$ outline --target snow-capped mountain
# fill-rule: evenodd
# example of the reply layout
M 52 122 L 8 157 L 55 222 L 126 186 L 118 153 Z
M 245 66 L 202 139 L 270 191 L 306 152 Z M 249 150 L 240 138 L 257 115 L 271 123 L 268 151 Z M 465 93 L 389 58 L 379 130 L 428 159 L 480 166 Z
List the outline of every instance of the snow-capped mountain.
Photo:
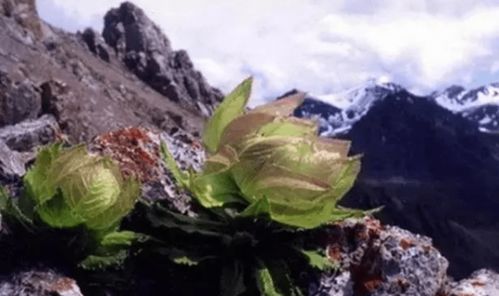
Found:
M 478 129 L 483 132 L 499 132 L 499 83 L 495 83 L 474 89 L 468 90 L 460 86 L 451 86 L 442 91 L 433 93 L 424 97 L 419 97 L 412 94 L 399 85 L 389 82 L 372 80 L 346 91 L 332 94 L 318 95 L 312 95 L 307 98 L 303 105 L 298 108 L 294 114 L 300 117 L 315 118 L 319 121 L 321 136 L 333 136 L 343 134 L 350 130 L 354 124 L 367 114 L 374 104 L 384 99 L 390 95 L 399 94 L 393 97 L 402 100 L 427 99 L 452 112 L 462 116 L 476 124 Z
M 431 95 L 439 105 L 455 113 L 458 113 L 474 122 L 478 124 L 480 130 L 484 132 L 499 132 L 499 83 L 493 83 L 488 85 L 473 89 L 467 90 L 459 86 L 452 86 L 441 92 L 436 92 Z
M 382 82 L 374 80 L 370 80 L 365 83 L 346 91 L 333 94 L 311 96 L 307 98 L 303 105 L 296 110 L 295 115 L 300 117 L 315 118 L 319 121 L 321 135 L 326 136 L 332 136 L 343 133 L 349 130 L 353 124 L 366 115 L 374 103 L 385 98 L 387 96 L 403 90 L 401 86 L 388 82 Z

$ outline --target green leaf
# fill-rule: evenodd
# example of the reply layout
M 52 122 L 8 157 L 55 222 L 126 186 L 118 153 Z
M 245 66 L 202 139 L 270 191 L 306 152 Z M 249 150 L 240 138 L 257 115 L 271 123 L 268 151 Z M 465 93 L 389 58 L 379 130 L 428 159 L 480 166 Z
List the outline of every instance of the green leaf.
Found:
M 244 283 L 244 267 L 240 261 L 234 260 L 234 261 L 224 266 L 222 271 L 221 282 L 220 281 L 221 287 L 221 296 L 237 296 L 243 294 L 246 290 Z
M 33 230 L 34 226 L 33 217 L 33 210 L 30 204 L 30 209 L 23 211 L 19 205 L 19 199 L 14 199 L 10 197 L 6 188 L 0 186 L 0 224 L 1 222 L 2 215 L 3 217 L 13 219 L 16 223 L 20 223 L 23 227 L 29 230 Z M 25 204 L 29 202 L 29 198 L 25 197 L 20 197 L 26 200 Z
M 285 117 L 293 114 L 294 110 L 302 104 L 305 98 L 306 94 L 302 92 L 297 93 L 286 97 L 257 107 L 250 111 L 249 113 L 262 113 L 269 114 L 275 116 Z
M 189 179 L 188 175 L 179 168 L 175 159 L 171 153 L 170 152 L 165 142 L 162 141 L 160 147 L 160 151 L 164 162 L 166 166 L 170 171 L 173 175 L 178 184 L 187 188 L 188 188 L 189 183 Z
M 157 206 L 152 210 L 148 211 L 146 215 L 153 227 L 164 227 L 168 229 L 176 229 L 189 234 L 197 234 L 214 237 L 224 237 L 225 235 L 223 231 L 225 227 L 224 224 L 200 218 L 195 218 L 175 213 L 163 207 Z
M 130 231 L 115 231 L 105 234 L 100 243 L 103 248 L 112 247 L 126 247 L 131 246 L 134 242 L 139 240 L 143 241 L 148 238 L 145 235 Z
M 266 296 L 302 296 L 300 289 L 292 282 L 289 269 L 286 263 L 282 260 L 273 260 L 266 262 L 259 260 L 258 263 L 255 276 L 257 280 L 257 285 L 260 291 L 261 295 Z
M 238 162 L 238 156 L 236 151 L 232 147 L 228 146 L 223 146 L 217 153 L 212 155 L 206 159 L 202 174 L 208 174 L 221 172 L 230 169 L 233 164 Z
M 92 255 L 88 256 L 81 262 L 79 264 L 80 267 L 87 270 L 100 270 L 105 269 L 111 267 L 115 267 L 117 268 L 122 267 L 129 254 L 128 255 L 128 250 L 119 250 L 113 253 L 100 255 Z
M 41 204 L 51 199 L 56 193 L 55 180 L 49 176 L 53 162 L 60 154 L 62 148 L 62 144 L 53 144 L 42 149 L 38 152 L 36 160 L 34 164 L 26 174 L 23 179 L 26 193 L 38 204 Z
M 329 222 L 331 223 L 340 221 L 344 220 L 348 218 L 360 218 L 371 215 L 382 210 L 383 206 L 369 210 L 363 211 L 365 210 L 352 209 L 341 207 L 337 207 L 332 210 L 332 217 L 330 221 Z
M 250 136 L 254 136 L 258 131 L 262 127 L 274 121 L 276 117 L 272 115 L 264 113 L 247 113 L 236 118 L 229 123 L 224 130 L 220 142 L 219 146 L 223 147 L 227 145 L 237 146 L 241 141 Z
M 83 223 L 84 223 L 85 219 L 79 215 L 69 207 L 61 193 L 60 193 L 48 201 L 41 205 L 36 208 L 38 214 L 43 221 L 50 226 L 56 228 L 68 228 L 75 227 Z
M 276 287 L 273 279 L 268 268 L 262 263 L 261 263 L 259 267 L 256 269 L 255 274 L 256 279 L 258 288 L 262 296 L 288 296 L 279 292 Z
M 138 241 L 144 241 L 148 239 L 148 236 L 130 231 L 111 231 L 103 234 L 95 233 L 95 236 L 102 236 L 94 253 L 86 257 L 80 264 L 82 268 L 90 270 L 103 269 L 111 267 L 121 268 L 129 255 L 129 247 L 134 243 Z
M 193 266 L 197 266 L 202 262 L 209 259 L 214 259 L 210 256 L 200 256 L 196 254 L 191 254 L 190 252 L 169 246 L 165 247 L 152 247 L 151 250 L 161 255 L 167 256 L 171 261 L 175 263 L 180 265 Z
M 112 207 L 118 201 L 121 190 L 121 176 L 119 170 L 110 162 L 102 160 L 91 165 L 83 167 L 76 172 L 64 178 L 60 185 L 64 197 L 70 208 L 75 212 L 86 220 L 90 220 L 104 211 Z M 109 217 L 111 220 L 115 217 Z
M 199 264 L 199 261 L 193 259 L 186 256 L 182 256 L 180 257 L 172 258 L 172 261 L 177 264 L 191 266 L 195 266 Z
M 300 250 L 300 251 L 307 259 L 311 267 L 318 269 L 322 271 L 327 271 L 331 270 L 336 267 L 334 263 L 332 262 L 324 255 L 319 251 L 315 250 L 310 250 L 308 251 L 304 250 Z
M 267 198 L 267 197 L 264 196 L 251 204 L 242 212 L 241 212 L 239 216 L 242 217 L 258 217 L 264 215 L 268 215 L 270 212 L 270 204 Z
M 239 197 L 240 191 L 228 170 L 219 172 L 207 174 L 202 174 L 195 177 L 192 182 L 191 189 L 192 192 L 197 201 L 205 208 L 221 207 L 229 203 L 237 203 L 241 200 Z
M 141 186 L 139 182 L 134 179 L 130 178 L 123 181 L 120 189 L 120 193 L 114 204 L 110 207 L 89 219 L 86 222 L 87 227 L 94 229 L 107 229 L 114 225 L 119 224 L 122 218 L 129 214 L 133 209 L 140 195 Z
M 341 169 L 337 177 L 333 182 L 333 193 L 337 198 L 337 200 L 347 193 L 354 184 L 358 174 L 360 171 L 360 157 L 353 157 L 348 159 L 344 166 Z
M 313 121 L 298 118 L 291 117 L 287 118 L 277 118 L 272 122 L 265 125 L 261 127 L 258 131 L 259 134 L 264 137 L 277 136 L 300 137 L 304 137 L 316 135 L 318 131 L 317 126 Z
M 252 83 L 252 78 L 248 78 L 239 85 L 228 95 L 225 98 L 215 111 L 212 117 L 208 121 L 203 134 L 203 141 L 205 146 L 210 153 L 214 153 L 218 150 L 221 137 L 227 125 L 234 119 L 242 114 L 247 103 L 250 95 Z
M 10 202 L 10 198 L 6 189 L 2 186 L 0 186 L 0 212 L 5 212 L 7 209 Z

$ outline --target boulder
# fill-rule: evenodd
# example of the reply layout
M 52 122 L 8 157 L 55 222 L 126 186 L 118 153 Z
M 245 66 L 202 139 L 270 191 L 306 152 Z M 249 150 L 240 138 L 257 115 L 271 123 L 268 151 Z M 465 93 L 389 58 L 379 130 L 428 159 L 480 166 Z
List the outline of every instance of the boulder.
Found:
M 83 296 L 75 280 L 50 270 L 46 270 L 40 271 L 36 270 L 32 270 L 14 274 L 0 282 L 0 296 Z
M 310 295 L 321 296 L 339 296 L 368 295 L 376 296 L 403 295 L 434 296 L 441 292 L 447 280 L 448 261 L 433 247 L 431 239 L 410 232 L 394 226 L 382 226 L 379 221 L 371 218 L 366 218 L 361 220 L 349 219 L 330 228 L 326 239 L 328 256 L 339 263 L 340 267 L 338 271 L 323 274 L 318 281 L 310 286 Z
M 499 295 L 499 274 L 495 272 L 490 270 L 483 269 L 475 272 L 468 278 L 455 283 L 450 284 L 449 290 L 443 295 L 454 296 L 492 296 Z
M 37 118 L 41 110 L 41 98 L 36 86 L 30 81 L 26 79 L 17 81 L 13 81 L 6 73 L 0 71 L 0 127 L 11 124 L 15 124 L 24 120 Z
M 51 115 L 47 114 L 33 120 L 27 120 L 14 125 L 6 126 L 0 129 L 0 141 L 3 141 L 10 149 L 22 152 L 30 152 L 34 150 L 34 148 L 53 142 L 59 137 L 61 133 L 56 119 Z
M 86 28 L 82 33 L 78 33 L 78 35 L 86 45 L 89 50 L 94 54 L 106 62 L 110 62 L 110 57 L 107 45 L 101 35 L 90 28 Z
M 20 153 L 11 150 L 4 142 L 0 140 L 0 185 L 16 181 L 25 174 L 24 160 Z

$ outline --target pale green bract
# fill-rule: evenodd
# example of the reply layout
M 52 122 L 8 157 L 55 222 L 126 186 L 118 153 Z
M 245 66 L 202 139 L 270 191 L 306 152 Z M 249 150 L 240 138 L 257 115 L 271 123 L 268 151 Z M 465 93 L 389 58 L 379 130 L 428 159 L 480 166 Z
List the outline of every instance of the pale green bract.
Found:
M 252 79 L 250 77 L 244 81 L 230 94 L 226 97 L 209 121 L 203 133 L 203 140 L 208 151 L 213 153 L 217 151 L 223 130 L 231 121 L 243 113 L 246 105 L 248 101 L 251 90 Z
M 202 172 L 187 176 L 181 172 L 164 146 L 163 154 L 177 181 L 192 192 L 201 205 L 207 208 L 225 207 L 230 204 L 241 203 L 246 205 L 246 209 L 238 214 L 242 216 L 251 217 L 267 216 L 274 221 L 293 227 L 311 229 L 321 225 L 354 216 L 361 216 L 365 212 L 340 208 L 336 204 L 352 186 L 360 169 L 360 156 L 348 157 L 350 143 L 346 141 L 321 138 L 317 135 L 317 124 L 313 121 L 292 117 L 293 111 L 303 102 L 304 94 L 300 93 L 270 103 L 245 112 L 246 105 L 251 91 L 251 79 L 247 79 L 225 98 L 207 124 L 203 138 L 204 144 L 208 152 L 208 157 Z
M 99 156 L 89 154 L 86 148 L 82 145 L 67 149 L 63 149 L 60 145 L 56 144 L 42 149 L 39 153 L 33 167 L 29 170 L 24 178 L 27 197 L 34 202 L 36 212 L 42 221 L 52 227 L 59 228 L 68 228 L 83 225 L 92 230 L 100 231 L 110 229 L 117 226 L 123 217 L 127 215 L 133 208 L 138 198 L 140 187 L 138 181 L 131 178 L 124 179 L 118 167 L 112 160 Z

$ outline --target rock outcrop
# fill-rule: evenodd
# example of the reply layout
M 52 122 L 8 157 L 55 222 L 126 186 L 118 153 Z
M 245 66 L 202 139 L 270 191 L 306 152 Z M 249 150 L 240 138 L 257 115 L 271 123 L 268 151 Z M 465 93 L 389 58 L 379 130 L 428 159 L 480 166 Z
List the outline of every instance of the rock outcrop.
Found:
M 483 269 L 475 272 L 468 278 L 455 283 L 450 284 L 448 290 L 443 294 L 450 296 L 492 296 L 499 295 L 499 274 L 492 271 Z
M 50 270 L 34 270 L 14 274 L 7 279 L 0 281 L 0 296 L 83 296 L 75 280 L 72 279 Z
M 16 188 L 11 188 L 13 193 L 17 191 L 20 179 L 24 174 L 26 165 L 34 159 L 38 147 L 55 141 L 61 134 L 59 126 L 53 116 L 49 115 L 45 115 L 41 117 L 33 120 L 29 119 L 14 125 L 7 126 L 0 128 L 0 186 L 5 185 L 11 185 Z
M 162 33 L 161 29 L 148 18 L 141 9 L 129 2 L 125 2 L 119 7 L 108 12 L 105 17 L 103 36 L 106 41 L 115 51 L 117 55 L 135 75 L 153 88 L 173 101 L 187 107 L 196 109 L 206 115 L 210 114 L 213 108 L 222 98 L 220 91 L 209 86 L 200 72 L 196 70 L 186 51 L 182 50 L 174 51 L 167 37 Z
M 55 116 L 62 130 L 71 142 L 87 141 L 100 134 L 129 126 L 139 126 L 169 130 L 175 128 L 191 133 L 199 133 L 205 117 L 222 96 L 219 92 L 208 85 L 200 73 L 195 71 L 184 51 L 173 51 L 168 47 L 158 49 L 154 56 L 160 53 L 164 57 L 169 57 L 168 61 L 158 66 L 157 77 L 177 77 L 169 82 L 162 78 L 154 81 L 154 87 L 150 87 L 148 79 L 139 78 L 136 71 L 126 65 L 123 57 L 114 53 L 114 48 L 108 45 L 100 34 L 90 29 L 77 34 L 66 33 L 45 23 L 38 18 L 33 1 L 24 0 L 20 1 L 1 0 L 0 27 L 0 127 L 7 124 L 11 125 L 27 119 L 35 119 L 44 113 Z M 133 26 L 145 44 L 150 44 L 152 38 L 167 39 L 159 30 L 152 36 L 141 33 L 147 31 L 152 22 L 141 12 L 140 22 L 136 22 Z M 174 89 L 179 95 L 177 103 L 159 90 L 173 84 L 177 85 Z M 186 85 L 192 86 L 194 90 L 199 89 L 196 97 L 189 96 Z M 146 50 L 142 53 L 152 54 L 152 50 Z M 130 11 L 139 11 L 138 8 L 131 7 Z M 133 52 L 140 53 L 136 47 Z
M 37 118 L 41 111 L 41 98 L 36 86 L 32 82 L 27 79 L 20 79 L 16 81 L 12 80 L 7 73 L 0 72 L 0 127 L 11 124 L 15 124 L 24 120 Z
M 340 263 L 339 270 L 332 273 L 322 275 L 318 283 L 312 285 L 310 295 L 323 296 L 343 296 L 366 295 L 378 296 L 401 295 L 435 296 L 446 286 L 448 262 L 433 246 L 430 238 L 414 234 L 394 226 L 382 226 L 379 221 L 369 218 L 361 220 L 347 220 L 334 226 L 329 230 L 327 251 L 330 258 Z

